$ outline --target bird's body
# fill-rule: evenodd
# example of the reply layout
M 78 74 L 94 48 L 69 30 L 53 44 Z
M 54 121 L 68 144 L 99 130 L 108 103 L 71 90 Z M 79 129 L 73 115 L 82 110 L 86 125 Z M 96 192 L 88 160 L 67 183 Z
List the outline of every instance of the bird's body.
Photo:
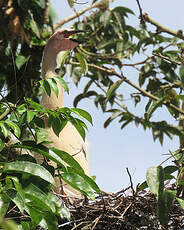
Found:
M 84 171 L 89 177 L 89 158 L 88 154 L 87 143 L 85 143 L 76 129 L 69 121 L 64 128 L 57 137 L 54 132 L 51 128 L 47 126 L 47 120 L 45 120 L 45 125 L 48 132 L 48 141 L 51 141 L 53 143 L 51 145 L 58 149 L 62 150 L 68 153 L 74 157 L 78 162 L 84 170 Z M 51 78 L 56 76 L 55 70 L 57 66 L 56 61 L 57 56 L 60 51 L 68 50 L 72 50 L 74 48 L 78 45 L 77 41 L 70 40 L 69 36 L 77 31 L 63 29 L 58 31 L 52 35 L 47 44 L 44 50 L 43 56 L 42 67 L 42 76 L 44 79 Z M 43 107 L 51 109 L 55 109 L 60 108 L 64 106 L 63 91 L 61 84 L 57 83 L 59 93 L 57 97 L 52 91 L 50 96 L 44 93 L 42 99 L 41 103 Z M 80 193 L 73 189 L 68 185 L 64 185 L 62 189 L 65 193 L 70 195 L 79 196 Z M 60 180 L 56 180 L 57 188 L 58 192 L 61 186 Z

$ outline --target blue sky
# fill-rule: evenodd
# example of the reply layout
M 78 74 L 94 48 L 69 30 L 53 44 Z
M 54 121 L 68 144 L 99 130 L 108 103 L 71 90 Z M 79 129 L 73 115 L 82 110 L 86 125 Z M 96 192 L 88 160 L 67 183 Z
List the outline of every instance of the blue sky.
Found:
M 166 158 L 162 154 L 176 149 L 179 145 L 178 139 L 176 138 L 171 141 L 166 137 L 162 147 L 158 141 L 153 142 L 151 131 L 149 130 L 145 132 L 141 127 L 136 127 L 132 124 L 128 126 L 122 131 L 117 121 L 114 121 L 108 128 L 104 129 L 103 125 L 108 116 L 104 114 L 94 106 L 93 100 L 86 99 L 79 104 L 79 107 L 88 111 L 92 115 L 94 126 L 89 126 L 89 132 L 86 134 L 90 143 L 90 156 L 91 174 L 96 176 L 96 181 L 102 190 L 109 192 L 114 192 L 126 188 L 129 184 L 129 179 L 126 170 L 127 166 L 132 175 L 132 178 L 135 186 L 145 180 L 146 170 L 149 166 L 155 166 L 161 163 Z M 180 0 L 173 1 L 161 0 L 150 1 L 146 0 L 140 0 L 140 3 L 143 9 L 143 12 L 147 12 L 149 16 L 163 25 L 174 30 L 178 30 L 184 28 L 184 13 L 183 15 L 184 2 Z M 129 7 L 135 12 L 135 16 L 129 17 L 128 23 L 138 28 L 139 26 L 139 11 L 135 0 L 116 0 L 109 6 L 112 8 L 118 5 Z M 52 0 L 51 2 L 57 13 L 59 20 L 71 15 L 74 12 L 68 7 L 67 0 Z M 72 100 L 83 90 L 84 83 L 80 83 L 76 89 L 69 77 L 65 76 L 65 80 L 69 81 L 70 95 L 71 96 L 65 95 L 65 106 L 72 107 Z M 169 117 L 167 110 L 155 113 L 155 117 L 162 120 Z M 132 110 L 134 109 L 132 103 L 129 99 L 129 95 L 125 95 L 129 90 L 127 85 L 124 85 L 125 88 L 121 88 L 122 92 L 130 105 Z M 125 75 L 133 80 L 137 78 L 137 75 L 130 69 L 125 70 Z M 141 112 L 142 107 L 138 105 L 138 112 Z M 86 5 L 78 5 L 78 10 Z M 70 27 L 71 24 L 67 24 L 63 27 Z M 79 2 L 86 2 L 81 0 L 76 0 Z

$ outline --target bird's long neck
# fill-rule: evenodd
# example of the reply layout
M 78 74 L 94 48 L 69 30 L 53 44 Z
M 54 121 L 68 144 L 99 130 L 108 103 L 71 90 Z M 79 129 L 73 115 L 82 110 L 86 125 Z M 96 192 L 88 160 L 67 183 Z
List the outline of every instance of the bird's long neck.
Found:
M 49 47 L 46 47 L 44 51 L 42 63 L 42 76 L 44 79 L 51 78 L 55 77 L 57 75 L 55 71 L 56 67 L 57 67 L 56 60 L 57 54 L 53 49 L 49 49 Z M 53 91 L 49 97 L 46 93 L 43 94 L 41 103 L 43 107 L 51 109 L 56 109 L 64 106 L 63 89 L 64 88 L 60 85 L 62 84 L 57 83 L 58 91 L 58 98 Z

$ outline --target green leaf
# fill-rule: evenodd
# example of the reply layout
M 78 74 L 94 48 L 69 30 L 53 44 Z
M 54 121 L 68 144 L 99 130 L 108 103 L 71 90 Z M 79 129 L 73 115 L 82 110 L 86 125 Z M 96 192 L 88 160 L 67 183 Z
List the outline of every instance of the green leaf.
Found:
M 120 41 L 116 43 L 116 51 L 117 55 L 116 53 L 117 58 L 121 59 L 123 55 L 123 51 L 124 45 L 123 41 Z
M 138 192 L 142 191 L 147 188 L 148 188 L 147 182 L 145 181 L 143 182 L 138 186 L 137 191 Z
M 12 145 L 11 148 L 18 148 L 27 149 L 31 151 L 36 152 L 55 162 L 59 165 L 63 167 L 63 161 L 73 168 L 77 168 L 78 170 L 83 172 L 83 170 L 79 164 L 70 154 L 52 147 L 48 148 L 47 147 L 40 144 L 39 145 L 37 144 L 33 141 L 23 141 L 21 145 L 20 143 Z
M 91 187 L 96 193 L 100 194 L 100 189 L 93 179 L 82 172 L 77 170 L 73 168 L 69 168 L 69 170 L 68 168 L 69 172 L 71 172 L 79 174 Z
M 80 175 L 75 171 L 70 171 L 72 172 L 62 173 L 61 175 L 62 179 L 68 184 L 70 185 L 77 190 L 89 197 L 93 200 L 95 199 L 95 197 L 94 192 L 92 188 L 86 180 Z
M 5 144 L 0 138 L 0 152 L 4 149 L 5 145 Z
M 20 183 L 18 178 L 13 176 L 7 176 L 6 178 L 6 182 L 8 178 L 10 180 L 13 182 L 14 186 L 16 189 L 16 190 L 24 200 L 25 196 L 24 195 L 24 191 L 21 184 Z M 30 155 L 26 154 L 24 155 L 28 155 L 28 156 Z
M 32 223 L 28 221 L 21 221 L 21 226 L 23 230 L 30 230 L 31 228 Z M 41 220 L 40 218 L 40 220 L 39 223 Z
M 82 124 L 83 122 L 78 119 L 74 118 L 71 120 L 71 122 L 77 130 L 78 132 L 81 136 L 84 141 L 85 141 L 85 134 L 86 136 L 85 131 Z
M 162 106 L 162 101 L 163 103 L 164 98 L 162 98 L 158 100 L 153 102 L 147 113 L 144 115 L 146 115 L 146 119 L 149 120 L 154 112 L 158 107 Z
M 35 111 L 29 110 L 27 112 L 27 122 L 30 123 L 32 121 L 34 117 L 37 113 Z
M 113 12 L 112 12 L 114 16 L 116 19 L 117 23 L 119 27 L 120 32 L 123 34 L 124 32 L 124 25 L 125 27 L 124 23 L 125 25 L 124 19 L 119 12 L 113 10 Z
M 64 201 L 55 195 L 50 193 L 48 195 L 49 200 L 53 202 L 55 206 L 56 210 L 56 214 L 58 214 L 59 215 L 61 219 L 68 218 L 66 219 L 70 220 L 70 214 L 69 210 L 66 206 Z
M 20 230 L 20 229 L 17 224 L 12 221 L 13 220 L 1 219 L 0 221 L 0 225 L 3 229 L 4 230 Z
M 44 216 L 43 212 L 39 209 L 41 208 L 37 208 L 33 206 L 34 204 L 33 202 L 33 205 L 30 205 L 29 202 L 26 206 L 26 210 L 29 215 L 30 215 L 32 224 L 36 227 L 40 222 L 43 218 Z M 30 228 L 27 229 L 30 230 Z M 47 208 L 46 209 L 47 211 Z
M 18 106 L 16 110 L 16 112 L 17 112 L 22 115 L 23 113 L 27 111 L 26 106 L 27 105 L 23 104 L 19 106 Z
M 181 81 L 184 87 L 184 66 L 181 66 L 179 70 L 179 76 L 180 74 Z
M 183 209 L 184 209 L 184 199 L 176 197 L 176 199 Z
M 101 22 L 104 26 L 104 29 L 106 27 L 110 20 L 111 16 L 111 10 L 108 10 L 108 9 L 104 11 L 100 17 L 100 24 Z
M 10 199 L 6 194 L 1 193 L 0 196 L 0 220 L 2 217 L 3 219 L 7 211 L 11 200 Z
M 88 91 L 87 93 L 83 93 L 76 96 L 73 102 L 73 106 L 76 107 L 77 107 L 77 105 L 79 102 L 80 101 L 85 98 L 88 98 L 92 96 L 96 96 L 97 94 L 97 92 L 93 91 Z
M 51 92 L 51 88 L 50 85 L 47 80 L 43 79 L 44 80 L 40 80 L 39 82 L 41 86 L 47 95 L 50 96 Z
M 24 213 L 25 207 L 25 203 L 23 198 L 16 190 L 12 188 L 13 189 L 8 189 L 6 192 L 6 193 L 8 196 L 15 204 L 19 209 L 21 213 Z
M 51 89 L 55 94 L 58 98 L 58 88 L 57 83 L 54 78 L 47 78 L 47 82 L 49 83 Z
M 123 78 L 122 80 L 119 80 L 112 84 L 108 90 L 106 94 L 106 101 L 108 101 L 114 94 L 116 90 L 121 84 L 123 82 Z
M 52 213 L 50 212 L 51 213 L 46 213 L 46 214 L 44 218 L 47 224 L 48 230 L 59 230 L 58 225 L 58 220 L 56 216 Z
M 21 133 L 21 131 L 18 125 L 11 121 L 7 120 L 5 122 L 9 127 L 13 129 L 15 136 L 19 138 Z
M 54 203 L 49 199 L 48 195 L 41 190 L 39 188 L 32 184 L 30 184 L 24 189 L 26 198 L 30 201 L 25 204 L 28 205 L 39 208 L 42 210 L 46 211 L 50 211 L 54 213 L 56 212 L 56 209 Z
M 21 145 L 20 143 L 12 145 L 11 148 L 15 148 L 28 149 L 29 151 L 36 152 L 55 162 L 60 165 L 63 166 L 63 162 L 53 151 L 49 151 L 51 150 L 45 146 L 41 145 L 42 144 L 37 144 L 33 141 L 23 141 Z
M 62 130 L 65 126 L 67 122 L 65 119 L 62 123 L 60 118 L 59 116 L 55 114 L 51 114 L 49 117 L 48 124 L 51 124 L 52 126 L 52 128 L 55 134 L 59 137 L 59 135 Z
M 164 169 L 164 174 L 171 174 L 177 171 L 178 170 L 180 169 L 178 167 L 173 165 L 168 165 L 170 166 L 166 166 Z
M 176 191 L 168 190 L 163 191 L 163 194 L 159 197 L 158 201 L 157 210 L 157 214 L 160 222 L 163 226 L 167 226 L 169 219 L 169 214 L 171 207 L 172 204 L 176 196 Z
M 146 174 L 146 181 L 152 193 L 156 195 L 157 197 L 161 194 L 163 193 L 164 185 L 164 171 L 162 167 L 160 166 L 156 167 L 149 167 Z
M 78 66 L 78 67 L 73 68 L 72 74 L 70 75 L 72 75 L 72 79 L 75 85 L 77 86 L 79 81 L 80 81 L 82 74 L 83 71 L 82 71 L 81 67 Z
M 88 65 L 86 60 L 82 54 L 77 52 L 76 51 L 75 56 L 79 62 L 83 73 L 86 74 L 87 74 L 88 70 Z
M 62 66 L 65 62 L 65 61 L 69 54 L 69 50 L 64 50 L 66 51 L 62 51 L 57 55 L 56 64 L 57 62 L 57 66 Z
M 61 84 L 65 91 L 69 94 L 69 89 L 67 84 L 65 80 L 60 76 L 57 76 L 53 78 L 55 79 L 55 80 L 61 83 Z
M 31 100 L 32 99 L 27 98 L 26 100 L 31 108 L 32 108 L 39 112 L 46 112 L 46 110 L 39 104 Z
M 115 11 L 121 14 L 122 15 L 128 16 L 127 15 L 127 13 L 135 15 L 134 14 L 134 12 L 130 9 L 126 7 L 117 7 L 112 10 Z
M 0 121 L 0 127 L 2 131 L 5 138 L 7 138 L 9 133 L 9 129 L 5 123 L 4 121 Z
M 67 0 L 70 7 L 73 8 L 74 6 L 74 0 Z
M 44 142 L 48 137 L 48 131 L 44 128 L 39 128 L 36 132 L 37 145 L 38 144 Z
M 28 11 L 31 18 L 30 22 L 30 26 L 34 34 L 39 38 L 40 38 L 40 34 L 39 29 L 36 22 L 35 21 L 33 15 L 30 10 Z
M 3 168 L 3 172 L 10 172 L 25 173 L 30 174 L 30 175 L 38 177 L 54 185 L 55 185 L 55 183 L 54 179 L 50 173 L 43 167 L 37 164 L 30 162 L 22 161 L 18 161 L 16 162 L 6 163 Z
M 123 112 L 121 110 L 115 109 L 113 110 L 108 110 L 105 112 L 112 112 L 113 114 L 106 120 L 104 124 L 104 128 L 106 128 L 113 120 L 121 115 L 123 115 Z
M 82 109 L 76 108 L 71 108 L 71 111 L 78 115 L 79 116 L 86 119 L 87 120 L 93 125 L 92 118 L 90 114 L 86 111 Z
M 78 171 L 84 172 L 84 171 L 78 162 L 68 153 L 61 150 L 57 149 L 53 147 L 48 148 L 53 151 L 58 156 L 66 163 L 71 167 L 74 167 L 72 168 L 78 169 Z
M 25 57 L 25 56 L 20 55 L 16 57 L 15 63 L 18 69 L 19 69 L 28 61 L 29 57 Z

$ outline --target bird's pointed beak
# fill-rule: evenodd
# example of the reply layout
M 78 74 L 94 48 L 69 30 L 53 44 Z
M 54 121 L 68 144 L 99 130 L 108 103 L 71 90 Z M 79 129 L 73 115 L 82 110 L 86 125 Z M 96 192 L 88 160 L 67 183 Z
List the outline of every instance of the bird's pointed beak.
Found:
M 88 31 L 82 30 L 72 30 L 74 31 L 70 31 L 70 33 L 68 37 L 70 38 L 68 39 L 79 44 L 82 44 L 86 42 L 85 40 L 82 41 L 77 39 L 71 38 L 70 37 L 71 35 L 79 33 L 85 33 Z

